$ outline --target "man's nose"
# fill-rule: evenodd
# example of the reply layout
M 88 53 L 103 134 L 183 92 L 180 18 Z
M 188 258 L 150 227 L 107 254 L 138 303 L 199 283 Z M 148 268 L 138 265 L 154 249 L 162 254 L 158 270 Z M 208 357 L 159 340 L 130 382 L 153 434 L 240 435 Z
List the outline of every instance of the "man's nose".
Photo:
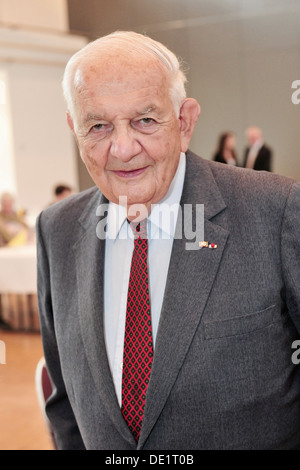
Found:
M 114 130 L 112 134 L 112 139 L 110 151 L 111 155 L 123 161 L 129 161 L 133 157 L 140 153 L 142 147 L 138 141 L 136 136 L 134 130 L 126 126 Z

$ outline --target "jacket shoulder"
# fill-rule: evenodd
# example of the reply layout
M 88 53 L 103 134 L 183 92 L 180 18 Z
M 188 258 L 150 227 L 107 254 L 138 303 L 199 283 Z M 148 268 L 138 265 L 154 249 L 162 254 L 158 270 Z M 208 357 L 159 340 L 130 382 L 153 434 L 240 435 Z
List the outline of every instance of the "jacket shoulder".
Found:
M 187 169 L 189 166 L 189 171 L 190 179 L 198 179 L 200 183 L 203 178 L 211 177 L 221 194 L 226 205 L 234 207 L 238 206 L 258 208 L 267 205 L 270 209 L 284 205 L 291 190 L 296 181 L 291 178 L 265 171 L 257 171 L 228 165 L 204 159 L 188 151 L 187 158 Z
M 82 216 L 84 214 L 96 214 L 96 210 L 98 203 L 101 200 L 102 194 L 96 186 L 71 196 L 53 205 L 42 211 L 37 220 L 37 227 L 39 226 L 43 227 L 43 232 L 48 234 L 54 232 L 56 233 L 63 232 L 70 235 L 74 228 L 74 226 Z
M 228 188 L 229 183 L 231 186 L 231 190 L 238 189 L 236 190 L 249 188 L 253 192 L 257 188 L 260 190 L 270 191 L 278 189 L 278 187 L 289 188 L 296 182 L 294 179 L 277 174 L 265 171 L 255 171 L 251 169 L 247 169 L 233 166 L 209 160 L 204 159 L 189 151 L 187 155 L 188 162 L 190 162 L 191 168 L 193 173 L 198 172 L 202 173 L 204 168 L 211 172 L 214 178 L 220 187 Z

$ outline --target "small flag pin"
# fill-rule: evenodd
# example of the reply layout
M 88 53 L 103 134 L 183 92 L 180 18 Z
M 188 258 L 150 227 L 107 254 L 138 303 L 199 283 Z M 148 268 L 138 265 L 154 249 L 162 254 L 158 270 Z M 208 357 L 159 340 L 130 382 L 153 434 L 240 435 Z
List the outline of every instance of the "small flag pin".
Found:
M 217 244 L 212 242 L 210 243 L 206 241 L 200 241 L 199 243 L 199 247 L 204 248 L 210 248 L 214 249 L 217 248 Z

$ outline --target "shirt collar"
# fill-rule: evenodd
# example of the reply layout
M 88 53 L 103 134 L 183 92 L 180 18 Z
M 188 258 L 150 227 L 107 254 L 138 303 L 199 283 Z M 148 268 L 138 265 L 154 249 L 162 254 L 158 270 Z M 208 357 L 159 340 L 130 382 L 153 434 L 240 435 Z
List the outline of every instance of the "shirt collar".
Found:
M 150 215 L 148 219 L 148 232 L 151 238 L 156 238 L 159 230 L 164 234 L 163 238 L 167 238 L 174 237 L 177 218 L 184 182 L 186 163 L 186 157 L 184 153 L 181 153 L 177 169 L 168 191 L 162 200 L 158 204 L 152 205 Z M 107 237 L 111 239 L 122 238 L 127 234 L 127 226 L 125 223 L 127 218 L 126 207 L 110 202 L 109 205 L 107 223 Z
M 115 239 L 118 237 L 119 233 L 124 225 L 127 218 L 126 208 L 123 206 L 110 202 L 109 203 L 108 215 L 107 222 L 107 238 L 111 239 Z
M 263 139 L 260 139 L 256 141 L 252 146 L 253 149 L 259 149 L 263 146 L 264 142 Z
M 177 170 L 166 195 L 158 204 L 153 205 L 149 219 L 151 223 L 151 238 L 155 238 L 158 230 L 165 234 L 167 238 L 174 237 L 178 212 L 183 188 L 185 174 L 186 160 L 185 154 L 181 153 Z

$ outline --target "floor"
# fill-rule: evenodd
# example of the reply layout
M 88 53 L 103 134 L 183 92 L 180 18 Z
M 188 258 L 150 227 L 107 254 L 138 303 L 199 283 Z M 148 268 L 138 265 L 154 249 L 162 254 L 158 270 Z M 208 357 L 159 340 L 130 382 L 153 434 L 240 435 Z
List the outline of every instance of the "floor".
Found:
M 5 332 L 0 330 L 1 351 L 0 362 L 0 450 L 52 450 L 53 446 L 44 421 L 39 405 L 35 388 L 35 371 L 37 364 L 43 354 L 40 333 L 18 332 Z M 3 359 L 4 350 L 5 348 L 5 362 Z

